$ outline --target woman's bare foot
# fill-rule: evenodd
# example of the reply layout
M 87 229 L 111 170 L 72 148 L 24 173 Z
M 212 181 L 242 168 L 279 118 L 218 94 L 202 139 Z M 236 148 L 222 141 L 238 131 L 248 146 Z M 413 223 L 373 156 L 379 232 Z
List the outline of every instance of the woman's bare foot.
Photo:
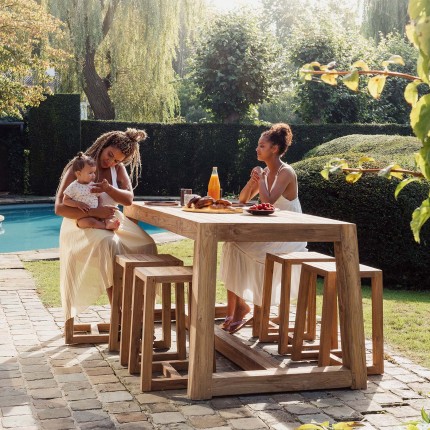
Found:
M 230 333 L 234 333 L 244 326 L 247 322 L 246 316 L 248 315 L 251 309 L 249 305 L 242 299 L 238 298 L 236 302 L 236 308 L 234 313 L 233 318 L 229 325 L 228 330 Z
M 223 330 L 228 331 L 230 323 L 233 321 L 233 317 L 232 315 L 230 316 L 226 316 L 224 321 L 219 327 Z
M 120 222 L 118 219 L 114 218 L 112 219 L 106 219 L 105 221 L 106 229 L 109 230 L 117 230 L 120 226 Z

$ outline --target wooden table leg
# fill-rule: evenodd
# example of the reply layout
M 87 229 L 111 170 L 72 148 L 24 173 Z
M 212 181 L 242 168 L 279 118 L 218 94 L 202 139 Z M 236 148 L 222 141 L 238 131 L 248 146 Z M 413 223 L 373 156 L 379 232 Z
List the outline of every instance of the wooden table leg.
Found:
M 361 285 L 359 270 L 358 247 L 357 241 L 356 228 L 355 224 L 347 224 L 342 226 L 341 236 L 341 241 L 334 244 L 335 253 L 337 268 L 337 287 L 339 303 L 340 324 L 343 354 L 343 362 L 345 366 L 350 368 L 352 376 L 352 389 L 365 389 L 367 386 L 367 376 L 365 350 L 365 343 L 362 302 Z
M 194 400 L 210 399 L 212 395 L 212 384 L 214 341 L 214 326 L 216 287 L 217 245 L 216 228 L 201 224 L 198 228 L 197 237 L 194 244 L 193 285 L 192 292 L 190 334 L 188 397 Z

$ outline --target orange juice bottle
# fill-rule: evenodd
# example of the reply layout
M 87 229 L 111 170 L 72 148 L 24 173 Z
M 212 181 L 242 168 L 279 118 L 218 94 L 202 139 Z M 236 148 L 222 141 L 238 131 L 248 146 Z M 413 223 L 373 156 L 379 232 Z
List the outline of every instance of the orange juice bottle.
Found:
M 212 198 L 216 200 L 220 199 L 220 188 L 221 190 L 217 169 L 217 167 L 213 167 L 212 173 L 209 181 L 208 188 L 208 195 L 212 197 Z

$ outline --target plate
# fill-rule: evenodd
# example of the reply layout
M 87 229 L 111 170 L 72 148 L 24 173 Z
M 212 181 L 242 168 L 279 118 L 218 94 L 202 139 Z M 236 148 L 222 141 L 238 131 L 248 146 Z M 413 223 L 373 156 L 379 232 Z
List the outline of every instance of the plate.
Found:
M 263 216 L 272 214 L 276 211 L 274 210 L 255 210 L 247 209 L 247 212 L 253 215 L 259 216 Z
M 242 208 L 219 209 L 212 209 L 208 208 L 198 209 L 193 208 L 183 207 L 182 210 L 188 212 L 200 213 L 213 214 L 231 214 L 242 213 Z
M 144 201 L 145 205 L 152 206 L 178 206 L 180 202 L 176 201 Z

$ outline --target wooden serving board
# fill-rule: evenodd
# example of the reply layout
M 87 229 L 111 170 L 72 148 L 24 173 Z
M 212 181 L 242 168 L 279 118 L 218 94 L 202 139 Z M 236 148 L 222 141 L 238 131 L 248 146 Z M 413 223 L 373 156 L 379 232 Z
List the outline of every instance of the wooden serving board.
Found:
M 211 209 L 209 208 L 199 209 L 184 207 L 183 206 L 182 210 L 187 212 L 202 213 L 223 214 L 228 214 L 241 213 L 243 212 L 242 208 L 236 207 L 237 208 L 225 209 Z

